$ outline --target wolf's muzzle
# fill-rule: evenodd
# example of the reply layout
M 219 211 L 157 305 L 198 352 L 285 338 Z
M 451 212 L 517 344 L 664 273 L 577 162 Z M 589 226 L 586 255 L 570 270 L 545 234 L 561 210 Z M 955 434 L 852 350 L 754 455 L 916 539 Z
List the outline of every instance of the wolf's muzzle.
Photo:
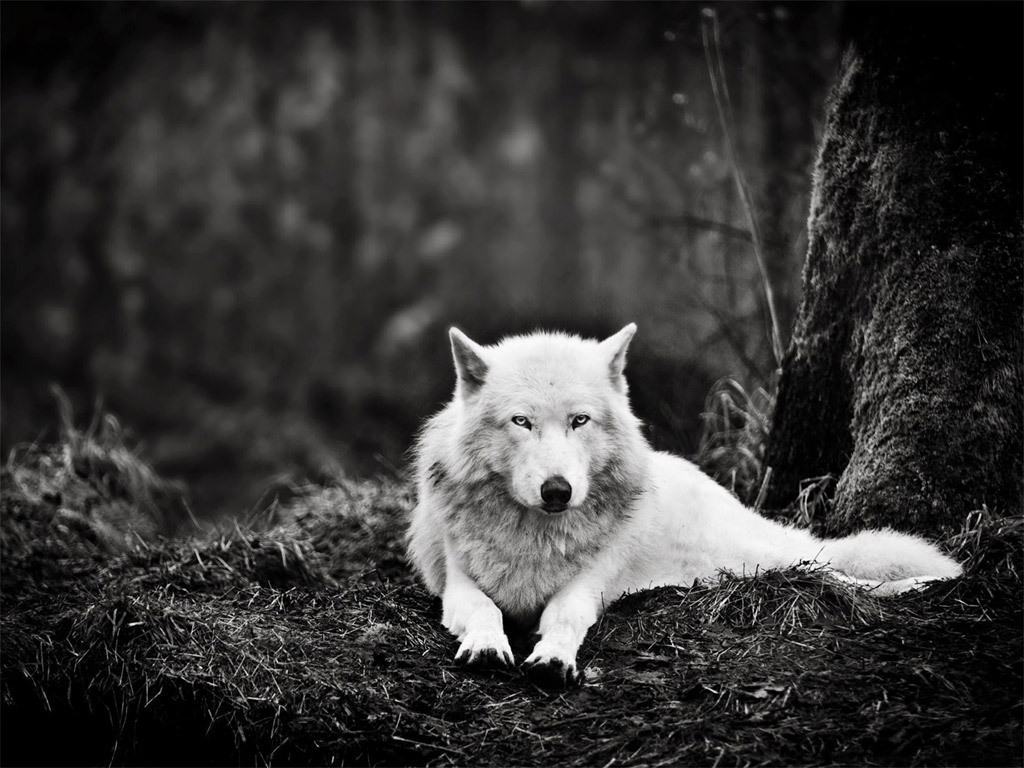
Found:
M 567 508 L 572 495 L 572 486 L 563 476 L 554 476 L 544 481 L 541 487 L 541 498 L 543 502 L 543 509 L 549 513 L 560 513 Z

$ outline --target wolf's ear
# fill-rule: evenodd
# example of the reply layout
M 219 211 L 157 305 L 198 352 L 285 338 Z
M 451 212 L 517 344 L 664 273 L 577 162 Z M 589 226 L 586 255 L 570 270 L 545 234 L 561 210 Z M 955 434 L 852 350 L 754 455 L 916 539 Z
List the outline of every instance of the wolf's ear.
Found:
M 612 336 L 602 341 L 599 346 L 608 361 L 610 377 L 614 386 L 621 392 L 626 392 L 626 382 L 624 376 L 627 349 L 637 329 L 636 323 L 630 323 Z
M 458 379 L 464 385 L 466 393 L 471 393 L 477 390 L 483 383 L 488 369 L 482 348 L 455 327 L 451 327 L 449 333 L 454 361 Z

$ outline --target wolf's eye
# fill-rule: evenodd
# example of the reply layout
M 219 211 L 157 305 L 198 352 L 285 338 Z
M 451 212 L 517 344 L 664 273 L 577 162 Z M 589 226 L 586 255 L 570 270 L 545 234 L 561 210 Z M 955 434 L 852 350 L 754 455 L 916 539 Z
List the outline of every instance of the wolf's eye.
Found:
M 523 415 L 516 415 L 511 418 L 512 423 L 517 426 L 522 427 L 528 429 L 532 428 L 531 422 Z
M 589 415 L 585 414 L 577 414 L 572 420 L 571 424 L 573 429 L 576 429 L 588 423 L 591 419 Z

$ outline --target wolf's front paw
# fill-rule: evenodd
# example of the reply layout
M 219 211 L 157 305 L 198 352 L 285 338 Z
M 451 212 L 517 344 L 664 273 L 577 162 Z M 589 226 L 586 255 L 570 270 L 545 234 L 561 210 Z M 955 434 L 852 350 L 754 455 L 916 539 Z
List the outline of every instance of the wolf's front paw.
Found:
M 508 640 L 504 634 L 478 631 L 468 633 L 464 638 L 456 654 L 455 659 L 456 664 L 479 668 L 510 668 L 514 666 L 514 658 Z
M 577 670 L 574 661 L 566 661 L 556 656 L 544 656 L 535 652 L 523 662 L 523 672 L 530 681 L 541 687 L 557 689 L 575 687 L 581 684 L 583 678 Z

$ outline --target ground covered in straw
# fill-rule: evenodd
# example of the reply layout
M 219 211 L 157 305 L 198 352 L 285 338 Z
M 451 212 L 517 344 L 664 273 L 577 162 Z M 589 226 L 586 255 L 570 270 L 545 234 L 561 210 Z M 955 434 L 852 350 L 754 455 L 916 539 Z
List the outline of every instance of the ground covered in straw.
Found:
M 579 656 L 587 679 L 580 689 L 557 693 L 536 688 L 517 672 L 473 673 L 452 664 L 456 644 L 440 626 L 440 605 L 412 580 L 402 556 L 401 528 L 412 499 L 406 484 L 365 480 L 306 490 L 244 525 L 183 535 L 180 499 L 102 431 L 91 437 L 72 432 L 59 447 L 22 450 L 3 470 L 0 578 L 3 764 L 11 764 L 664 765 L 1021 765 L 1022 679 L 1021 521 L 979 512 L 946 544 L 969 568 L 964 578 L 888 601 L 853 592 L 821 571 L 768 573 L 690 589 L 667 588 L 628 597 L 615 604 L 592 631 Z M 529 649 L 529 638 L 515 640 L 519 659 Z

